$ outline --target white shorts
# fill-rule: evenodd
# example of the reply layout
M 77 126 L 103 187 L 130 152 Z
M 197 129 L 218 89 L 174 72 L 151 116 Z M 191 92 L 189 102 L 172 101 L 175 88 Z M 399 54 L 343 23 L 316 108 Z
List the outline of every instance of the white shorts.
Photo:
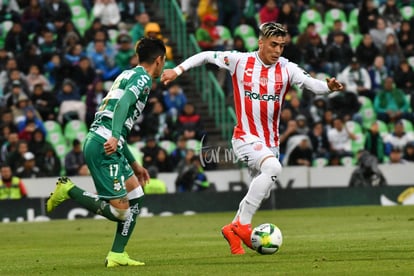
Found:
M 233 149 L 235 154 L 241 161 L 246 162 L 249 168 L 255 170 L 260 170 L 260 166 L 264 158 L 269 156 L 273 156 L 279 159 L 279 147 L 272 147 L 270 148 L 266 146 L 265 142 L 258 137 L 250 134 L 248 134 L 236 139 L 232 139 L 232 143 Z

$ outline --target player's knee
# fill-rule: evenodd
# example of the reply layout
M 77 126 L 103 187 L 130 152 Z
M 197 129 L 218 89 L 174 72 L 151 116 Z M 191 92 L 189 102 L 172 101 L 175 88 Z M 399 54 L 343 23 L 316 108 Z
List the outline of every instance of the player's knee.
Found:
M 124 221 L 129 217 L 131 210 L 130 212 L 130 208 L 124 209 L 117 208 L 112 206 L 110 206 L 111 213 L 118 219 Z
M 279 161 L 274 157 L 269 157 L 262 162 L 261 167 L 261 172 L 268 175 L 275 176 L 279 176 L 282 170 L 282 167 Z

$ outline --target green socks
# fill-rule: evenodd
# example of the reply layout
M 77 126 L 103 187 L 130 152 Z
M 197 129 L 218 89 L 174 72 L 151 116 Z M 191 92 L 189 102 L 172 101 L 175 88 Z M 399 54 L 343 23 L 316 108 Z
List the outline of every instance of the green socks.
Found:
M 122 222 L 118 222 L 115 236 L 113 244 L 111 251 L 114 252 L 120 253 L 124 252 L 124 250 L 133 232 L 134 228 L 136 224 L 136 219 L 139 213 L 139 208 L 142 203 L 143 197 L 139 197 L 141 198 L 136 198 L 129 201 L 130 207 L 131 212 L 129 216 L 126 220 Z

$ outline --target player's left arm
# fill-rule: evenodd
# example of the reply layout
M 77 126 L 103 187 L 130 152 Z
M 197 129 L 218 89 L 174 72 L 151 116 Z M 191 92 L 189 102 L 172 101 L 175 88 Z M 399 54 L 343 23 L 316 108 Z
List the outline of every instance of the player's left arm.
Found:
M 296 64 L 292 63 L 287 63 L 287 69 L 289 72 L 291 84 L 297 84 L 300 88 L 304 87 L 310 90 L 316 94 L 325 94 L 330 93 L 336 91 L 343 91 L 345 86 L 341 83 L 334 77 L 330 78 L 326 78 L 326 81 L 324 81 L 314 78 Z

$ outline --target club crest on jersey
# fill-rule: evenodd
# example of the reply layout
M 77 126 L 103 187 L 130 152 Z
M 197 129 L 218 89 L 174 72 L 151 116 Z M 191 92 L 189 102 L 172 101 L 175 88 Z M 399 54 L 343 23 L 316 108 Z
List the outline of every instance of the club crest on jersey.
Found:
M 143 93 L 148 94 L 150 93 L 150 87 L 147 86 L 143 89 Z
M 274 87 L 274 89 L 276 94 L 280 94 L 280 90 L 281 91 L 283 87 L 283 83 L 281 82 L 276 81 Z
M 263 86 L 267 86 L 268 80 L 266 77 L 260 77 L 259 82 L 260 80 L 260 85 Z
M 226 56 L 225 55 L 224 60 L 225 65 L 229 66 L 230 63 L 229 60 L 228 56 Z

